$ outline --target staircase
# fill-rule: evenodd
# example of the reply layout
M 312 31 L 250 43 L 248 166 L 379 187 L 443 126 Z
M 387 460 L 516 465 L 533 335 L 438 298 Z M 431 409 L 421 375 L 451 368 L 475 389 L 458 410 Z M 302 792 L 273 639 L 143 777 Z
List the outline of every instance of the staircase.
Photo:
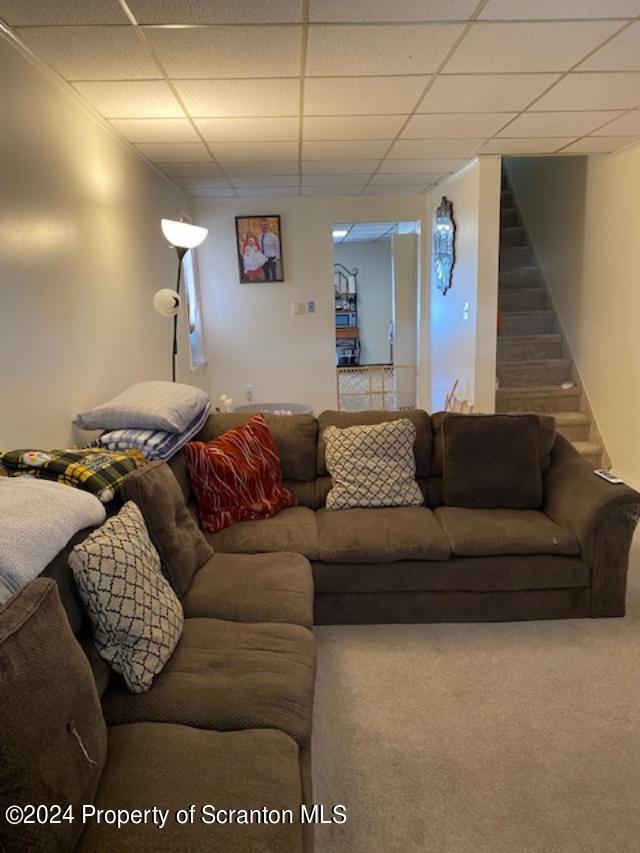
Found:
M 534 412 L 550 414 L 556 419 L 557 428 L 594 467 L 603 467 L 603 448 L 563 337 L 557 317 L 550 301 L 543 272 L 538 263 L 521 218 L 507 175 L 503 171 L 501 199 L 500 271 L 499 276 L 499 324 L 497 348 L 497 371 L 496 412 Z M 561 384 L 574 381 L 574 387 L 563 389 Z

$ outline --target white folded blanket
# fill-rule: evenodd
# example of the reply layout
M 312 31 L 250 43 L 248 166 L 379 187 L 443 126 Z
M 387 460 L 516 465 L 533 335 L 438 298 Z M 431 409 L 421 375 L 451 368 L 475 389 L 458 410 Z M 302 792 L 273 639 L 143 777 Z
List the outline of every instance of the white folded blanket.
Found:
M 24 476 L 14 477 L 0 477 L 0 604 L 38 575 L 66 545 L 73 535 L 84 528 L 100 525 L 106 518 L 105 508 L 97 497 L 89 493 L 64 484 Z

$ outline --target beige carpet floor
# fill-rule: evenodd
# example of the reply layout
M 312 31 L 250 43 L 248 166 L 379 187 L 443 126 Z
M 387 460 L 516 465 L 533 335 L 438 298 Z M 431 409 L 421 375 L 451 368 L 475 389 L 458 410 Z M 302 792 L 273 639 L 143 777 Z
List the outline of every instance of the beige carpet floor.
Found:
M 316 828 L 316 853 L 580 853 L 638 853 L 640 849 L 640 534 L 635 534 L 626 619 L 487 624 L 387 626 L 330 626 L 317 628 L 318 674 L 313 747 L 315 801 L 348 806 L 347 823 Z

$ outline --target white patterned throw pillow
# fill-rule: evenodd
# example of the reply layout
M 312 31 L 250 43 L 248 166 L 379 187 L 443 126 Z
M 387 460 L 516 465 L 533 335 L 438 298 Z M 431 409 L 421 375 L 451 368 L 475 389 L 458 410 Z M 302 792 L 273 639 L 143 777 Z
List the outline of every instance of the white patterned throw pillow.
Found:
M 324 432 L 326 447 L 326 463 L 333 482 L 325 504 L 328 511 L 359 507 L 384 507 L 421 505 L 424 499 L 415 478 L 416 470 L 414 451 L 416 432 L 414 424 L 406 418 L 377 424 L 352 426 L 345 428 L 330 426 Z
M 121 510 L 74 548 L 69 558 L 79 592 L 93 625 L 95 644 L 100 654 L 123 678 L 132 694 L 146 692 L 171 655 L 182 633 L 184 618 L 181 603 L 161 572 L 159 556 L 149 537 L 143 517 L 135 503 L 128 501 Z

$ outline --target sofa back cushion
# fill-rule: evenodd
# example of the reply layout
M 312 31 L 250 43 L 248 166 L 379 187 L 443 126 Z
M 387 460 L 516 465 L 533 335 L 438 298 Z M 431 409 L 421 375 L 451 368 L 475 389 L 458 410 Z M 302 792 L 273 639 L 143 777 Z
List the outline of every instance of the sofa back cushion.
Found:
M 541 506 L 543 498 L 543 475 L 541 463 L 539 416 L 530 414 L 516 415 L 468 415 L 445 413 L 442 422 L 442 445 L 443 461 L 442 496 L 444 505 L 487 509 L 494 508 L 535 509 Z
M 125 479 L 122 489 L 123 499 L 135 502 L 143 515 L 150 538 L 160 557 L 162 570 L 176 593 L 181 599 L 190 587 L 195 573 L 213 555 L 213 551 L 203 535 L 187 507 L 182 490 L 173 472 L 166 463 L 156 462 L 138 470 Z
M 58 594 L 57 584 L 51 579 L 37 578 L 12 597 L 0 611 L 0 815 L 8 806 L 34 804 L 73 806 L 76 817 L 74 822 L 24 824 L 11 827 L 0 821 L 0 850 L 72 851 L 82 830 L 77 814 L 81 804 L 93 801 L 107 755 L 107 731 L 90 666 L 72 632 Z
M 329 410 L 322 413 L 318 419 L 317 464 L 317 473 L 320 478 L 329 474 L 326 464 L 326 446 L 323 435 L 324 430 L 331 425 L 342 428 L 358 425 L 366 425 L 377 424 L 400 419 L 409 419 L 416 428 L 416 438 L 414 448 L 417 478 L 424 478 L 429 476 L 431 472 L 432 442 L 432 430 L 429 416 L 425 411 L 417 409 L 413 410 L 395 412 L 378 410 L 371 410 L 359 412 L 345 412 Z

